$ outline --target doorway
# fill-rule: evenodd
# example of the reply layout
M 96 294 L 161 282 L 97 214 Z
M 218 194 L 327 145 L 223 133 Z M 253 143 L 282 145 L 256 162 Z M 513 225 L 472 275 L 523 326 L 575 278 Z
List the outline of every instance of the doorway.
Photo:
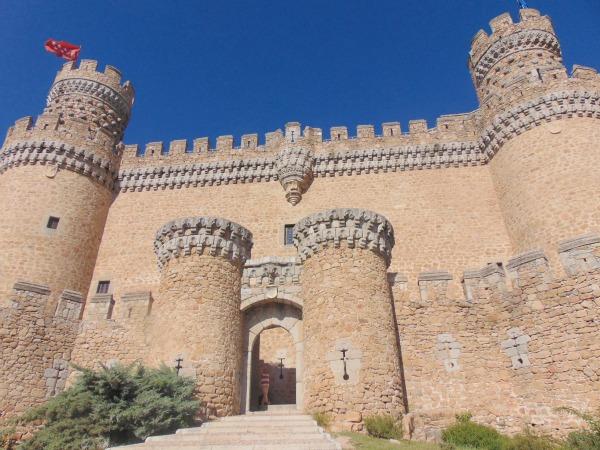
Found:
M 245 340 L 244 371 L 242 378 L 242 413 L 259 409 L 259 400 L 262 393 L 260 385 L 261 370 L 264 366 L 270 378 L 269 396 L 271 405 L 295 405 L 296 410 L 302 408 L 302 356 L 303 348 L 302 325 L 302 311 L 297 304 L 274 302 L 255 305 L 244 312 L 244 336 Z

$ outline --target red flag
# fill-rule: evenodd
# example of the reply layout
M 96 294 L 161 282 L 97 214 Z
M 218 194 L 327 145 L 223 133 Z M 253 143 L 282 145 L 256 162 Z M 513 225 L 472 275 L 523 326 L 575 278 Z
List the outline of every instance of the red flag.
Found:
M 57 41 L 53 39 L 48 39 L 45 43 L 45 49 L 49 52 L 54 54 L 57 56 L 69 61 L 75 61 L 78 59 L 81 48 L 81 46 L 78 46 L 65 41 Z

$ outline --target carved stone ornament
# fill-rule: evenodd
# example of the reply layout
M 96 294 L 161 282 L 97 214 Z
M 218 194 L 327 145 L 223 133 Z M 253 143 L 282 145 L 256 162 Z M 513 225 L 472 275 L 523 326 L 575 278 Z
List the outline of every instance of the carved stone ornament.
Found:
M 392 249 L 394 245 L 394 233 L 391 223 L 383 216 L 368 210 L 352 208 L 345 209 L 334 209 L 310 215 L 297 223 L 294 228 L 294 244 L 297 248 L 299 258 L 303 262 L 317 252 L 326 247 L 340 247 L 342 240 L 350 248 L 358 248 L 370 250 L 384 258 L 388 267 L 390 263 Z
M 286 200 L 293 205 L 297 205 L 313 180 L 313 174 L 314 158 L 311 150 L 303 147 L 284 147 L 275 160 L 275 165 L 277 174 L 280 182 L 286 193 Z
M 243 265 L 250 256 L 252 245 L 252 233 L 240 225 L 225 219 L 214 217 L 192 217 L 172 221 L 164 225 L 157 231 L 154 246 L 159 268 L 163 268 L 169 260 L 194 253 L 222 257 Z

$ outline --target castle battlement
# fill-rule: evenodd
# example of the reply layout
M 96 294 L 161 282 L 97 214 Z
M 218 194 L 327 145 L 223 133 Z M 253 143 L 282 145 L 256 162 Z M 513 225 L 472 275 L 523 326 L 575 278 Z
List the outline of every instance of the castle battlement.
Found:
M 466 307 L 492 299 L 506 299 L 526 294 L 529 302 L 537 299 L 539 293 L 551 288 L 565 279 L 583 277 L 590 272 L 595 272 L 600 269 L 600 236 L 593 234 L 588 234 L 557 242 L 556 252 L 564 274 L 560 276 L 555 275 L 544 252 L 538 249 L 527 251 L 509 258 L 504 262 L 491 262 L 479 269 L 468 269 L 455 277 L 451 272 L 441 270 L 421 272 L 414 281 L 399 273 L 390 278 L 391 285 L 400 292 L 408 290 L 410 284 L 414 283 L 418 286 L 419 298 L 416 302 L 425 306 L 441 303 L 456 302 Z M 451 299 L 448 295 L 449 284 L 455 279 L 461 282 L 464 298 Z M 536 286 L 534 290 L 526 291 L 532 285 Z
M 55 77 L 54 84 L 57 84 L 62 81 L 74 79 L 85 79 L 103 84 L 122 96 L 127 102 L 132 103 L 135 92 L 133 86 L 130 81 L 126 81 L 122 82 L 122 76 L 120 71 L 116 68 L 110 65 L 106 65 L 103 71 L 98 71 L 98 60 L 82 59 L 79 63 L 72 61 L 65 63 Z
M 526 426 L 561 435 L 581 424 L 558 417 L 553 408 L 566 405 L 582 410 L 598 407 L 599 382 L 600 230 L 599 216 L 600 114 L 600 74 L 593 68 L 577 65 L 568 74 L 550 18 L 524 8 L 517 23 L 506 13 L 490 21 L 491 32 L 480 31 L 473 40 L 468 66 L 480 103 L 473 112 L 443 115 L 429 123 L 423 119 L 319 128 L 292 121 L 262 135 L 251 133 L 126 145 L 122 143 L 133 105 L 133 88 L 115 68 L 89 60 L 65 64 L 52 84 L 44 111 L 36 118 L 22 117 L 10 128 L 0 154 L 0 400 L 0 416 L 14 414 L 61 391 L 68 379 L 70 364 L 87 367 L 139 361 L 151 366 L 166 364 L 195 379 L 208 415 L 243 414 L 255 405 L 259 360 L 279 362 L 285 374 L 287 399 L 306 411 L 323 411 L 347 426 L 346 418 L 403 411 L 410 404 L 422 439 L 449 422 L 457 411 L 472 411 L 476 420 L 513 434 Z M 285 349 L 289 358 L 272 359 L 286 333 L 292 339 Z

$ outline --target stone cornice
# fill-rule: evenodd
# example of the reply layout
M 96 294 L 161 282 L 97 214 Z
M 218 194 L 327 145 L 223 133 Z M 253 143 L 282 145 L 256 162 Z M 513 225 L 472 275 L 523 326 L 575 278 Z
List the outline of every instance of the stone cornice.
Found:
M 122 192 L 179 188 L 184 187 L 210 186 L 215 185 L 271 181 L 277 179 L 273 158 L 258 158 L 260 159 L 233 160 L 155 167 L 146 167 L 130 169 L 124 169 L 119 172 L 118 187 Z
M 127 123 L 132 103 L 132 98 L 126 98 L 114 89 L 97 81 L 83 78 L 69 78 L 60 80 L 54 83 L 47 97 L 47 105 L 49 105 L 56 99 L 64 95 L 73 94 L 81 94 L 91 96 L 109 104 L 111 108 L 119 114 L 124 122 Z
M 600 93 L 596 91 L 591 92 L 576 90 L 563 90 L 538 97 L 515 107 L 495 117 L 492 122 L 483 132 L 479 141 L 479 147 L 484 151 L 486 163 L 491 160 L 505 142 L 526 131 L 547 122 L 573 117 L 587 117 L 600 118 Z
M 299 221 L 294 228 L 294 243 L 298 250 L 298 255 L 301 261 L 304 261 L 322 249 L 328 247 L 340 247 L 342 240 L 350 248 L 368 249 L 380 255 L 385 261 L 388 267 L 391 260 L 391 254 L 394 243 L 393 227 L 389 221 L 383 216 L 368 210 L 349 208 L 347 209 L 335 209 L 313 214 Z
M 192 217 L 171 221 L 164 225 L 157 231 L 154 246 L 159 268 L 163 268 L 171 259 L 194 254 L 207 254 L 213 256 L 219 256 L 230 260 L 242 266 L 250 256 L 252 245 L 252 233 L 240 225 L 225 219 L 213 217 Z
M 510 54 L 522 51 L 542 49 L 553 53 L 560 58 L 562 57 L 559 41 L 554 34 L 544 30 L 532 29 L 527 29 L 511 34 L 493 43 L 477 61 L 471 63 L 474 68 L 474 78 L 478 87 L 491 69 L 502 59 Z
M 262 285 L 300 284 L 301 266 L 295 257 L 265 257 L 265 258 L 250 260 L 246 261 L 243 272 L 242 283 L 242 287 L 252 287 Z
M 0 174 L 13 167 L 24 165 L 40 165 L 56 166 L 61 169 L 69 170 L 86 176 L 112 190 L 116 173 L 110 161 L 98 156 L 91 151 L 77 148 L 74 146 L 59 142 L 31 141 L 25 141 L 16 143 L 2 150 L 0 154 Z

